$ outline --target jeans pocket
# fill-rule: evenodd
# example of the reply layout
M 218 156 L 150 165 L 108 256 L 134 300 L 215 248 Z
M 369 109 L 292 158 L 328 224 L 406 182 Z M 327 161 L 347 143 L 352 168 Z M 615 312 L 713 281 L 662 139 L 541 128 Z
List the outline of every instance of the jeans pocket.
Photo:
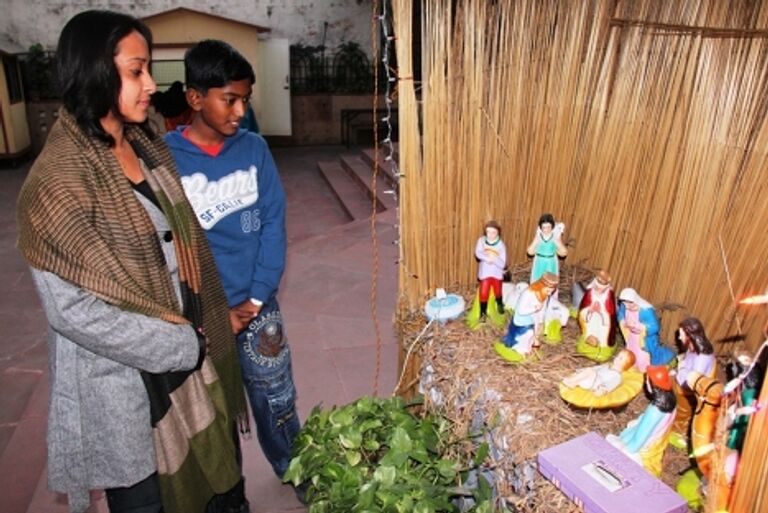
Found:
M 285 347 L 276 357 L 266 357 L 254 352 L 249 353 L 257 358 L 249 358 L 242 362 L 243 377 L 255 416 L 262 416 L 269 419 L 267 423 L 273 430 L 278 428 L 295 416 L 296 387 L 293 381 L 289 347 Z

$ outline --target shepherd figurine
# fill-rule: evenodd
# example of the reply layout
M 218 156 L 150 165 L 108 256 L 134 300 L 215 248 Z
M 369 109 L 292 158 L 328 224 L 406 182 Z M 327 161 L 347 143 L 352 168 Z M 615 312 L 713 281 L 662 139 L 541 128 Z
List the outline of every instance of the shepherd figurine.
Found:
M 650 403 L 640 417 L 629 422 L 619 436 L 609 434 L 606 439 L 644 467 L 648 472 L 657 477 L 661 475 L 663 454 L 668 443 L 676 408 L 676 402 L 671 378 L 665 365 L 658 366 L 648 366 L 646 370 L 646 389 L 650 396 Z
M 562 240 L 562 236 L 565 230 L 565 223 L 556 223 L 553 215 L 549 213 L 545 213 L 540 217 L 535 235 L 533 240 L 527 248 L 527 254 L 533 257 L 533 262 L 530 283 L 533 283 L 540 279 L 544 273 L 550 273 L 559 277 L 559 268 L 558 257 L 565 257 L 568 251 Z
M 467 323 L 469 327 L 474 329 L 488 318 L 499 327 L 503 327 L 506 321 L 504 313 L 504 307 L 502 291 L 502 284 L 506 262 L 506 248 L 501 236 L 501 228 L 498 222 L 490 219 L 484 226 L 485 235 L 478 238 L 475 248 L 475 256 L 479 263 L 478 268 L 478 275 L 479 286 L 473 307 L 467 316 Z
M 539 344 L 539 337 L 543 334 L 545 317 L 545 310 L 548 298 L 553 294 L 558 284 L 558 277 L 550 273 L 544 273 L 539 280 L 529 286 L 519 297 L 514 309 L 514 314 L 509 326 L 508 332 L 504 339 L 495 344 L 495 349 L 500 356 L 512 362 L 522 362 Z

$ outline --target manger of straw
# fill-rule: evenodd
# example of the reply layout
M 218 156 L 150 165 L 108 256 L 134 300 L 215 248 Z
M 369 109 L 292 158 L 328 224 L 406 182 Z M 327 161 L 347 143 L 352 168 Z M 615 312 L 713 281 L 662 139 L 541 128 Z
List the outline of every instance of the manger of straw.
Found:
M 427 408 L 441 413 L 451 420 L 456 439 L 465 441 L 455 445 L 456 457 L 464 459 L 475 450 L 480 441 L 488 441 L 490 449 L 484 476 L 492 481 L 497 494 L 497 501 L 520 513 L 560 513 L 577 510 L 567 497 L 538 473 L 536 459 L 538 452 L 591 431 L 604 435 L 620 433 L 629 421 L 639 416 L 649 403 L 642 393 L 626 406 L 605 410 L 587 410 L 574 407 L 563 401 L 558 394 L 558 383 L 575 369 L 595 364 L 574 352 L 579 327 L 573 318 L 563 330 L 563 341 L 556 345 L 543 343 L 538 352 L 538 361 L 522 364 L 510 364 L 494 353 L 493 342 L 504 336 L 506 328 L 498 329 L 487 323 L 477 330 L 470 330 L 461 319 L 445 324 L 433 323 L 422 336 L 415 351 L 421 363 L 418 384 Z M 673 489 L 680 475 L 689 465 L 686 454 L 669 446 L 665 453 L 662 480 Z M 587 283 L 588 271 L 564 266 L 561 272 L 560 301 L 569 305 L 571 285 L 574 280 Z M 416 313 L 400 321 L 401 341 L 413 341 L 428 322 L 423 315 Z M 530 266 L 523 265 L 513 268 L 512 282 L 526 281 L 530 273 Z M 464 296 L 468 304 L 473 300 L 475 289 L 450 291 Z

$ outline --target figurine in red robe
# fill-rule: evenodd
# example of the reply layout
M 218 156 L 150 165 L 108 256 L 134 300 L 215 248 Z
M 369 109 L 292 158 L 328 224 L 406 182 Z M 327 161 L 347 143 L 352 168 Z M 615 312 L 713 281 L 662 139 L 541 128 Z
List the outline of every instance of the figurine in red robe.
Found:
M 615 294 L 611 286 L 611 279 L 607 272 L 600 270 L 588 287 L 580 303 L 578 316 L 581 333 L 576 348 L 577 352 L 596 361 L 606 361 L 613 356 L 616 350 L 615 336 L 617 323 Z

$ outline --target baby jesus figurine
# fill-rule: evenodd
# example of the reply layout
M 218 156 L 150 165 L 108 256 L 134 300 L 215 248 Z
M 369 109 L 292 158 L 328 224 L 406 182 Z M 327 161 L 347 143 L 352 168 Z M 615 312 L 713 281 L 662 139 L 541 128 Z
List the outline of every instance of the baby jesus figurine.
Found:
M 563 379 L 561 383 L 570 388 L 580 388 L 591 391 L 594 395 L 599 397 L 607 394 L 618 388 L 623 382 L 622 373 L 632 368 L 635 362 L 634 354 L 626 349 L 622 349 L 612 362 L 580 369 Z

